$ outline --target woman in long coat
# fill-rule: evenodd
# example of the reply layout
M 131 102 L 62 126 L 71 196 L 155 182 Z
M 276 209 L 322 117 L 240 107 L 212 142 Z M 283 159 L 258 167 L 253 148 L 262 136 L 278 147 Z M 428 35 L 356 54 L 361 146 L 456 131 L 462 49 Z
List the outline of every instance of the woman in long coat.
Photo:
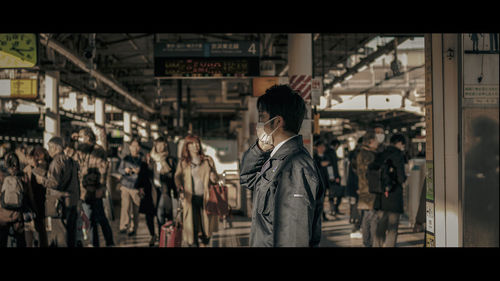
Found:
M 206 207 L 209 196 L 209 190 L 210 186 L 217 183 L 218 178 L 213 159 L 202 152 L 200 139 L 196 136 L 190 135 L 185 138 L 180 161 L 179 161 L 174 178 L 176 186 L 179 190 L 183 208 L 183 242 L 189 246 L 205 246 L 208 244 L 213 232 L 217 231 L 218 225 L 217 216 L 207 215 L 206 211 Z M 198 238 L 201 238 L 201 245 L 198 242 Z

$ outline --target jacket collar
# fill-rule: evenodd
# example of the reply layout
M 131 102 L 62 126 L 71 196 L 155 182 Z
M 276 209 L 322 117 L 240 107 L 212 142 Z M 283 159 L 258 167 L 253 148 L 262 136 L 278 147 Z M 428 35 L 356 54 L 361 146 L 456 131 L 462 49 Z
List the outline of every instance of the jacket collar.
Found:
M 303 140 L 302 135 L 297 135 L 292 138 L 282 145 L 270 159 L 277 159 L 281 160 L 285 158 L 287 156 L 303 148 Z

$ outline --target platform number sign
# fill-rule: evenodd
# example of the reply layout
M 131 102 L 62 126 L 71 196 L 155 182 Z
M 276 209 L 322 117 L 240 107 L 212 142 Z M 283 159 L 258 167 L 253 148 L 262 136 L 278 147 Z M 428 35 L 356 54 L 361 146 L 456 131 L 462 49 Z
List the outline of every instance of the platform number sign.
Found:
M 251 42 L 249 49 L 248 48 L 248 53 L 252 53 L 250 54 L 255 55 L 257 53 L 256 44 L 254 41 L 252 44 Z

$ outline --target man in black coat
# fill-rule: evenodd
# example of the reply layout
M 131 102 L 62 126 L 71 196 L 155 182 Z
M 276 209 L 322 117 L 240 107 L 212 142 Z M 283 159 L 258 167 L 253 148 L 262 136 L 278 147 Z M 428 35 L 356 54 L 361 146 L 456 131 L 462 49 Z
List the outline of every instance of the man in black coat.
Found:
M 250 237 L 250 245 L 254 247 L 315 247 L 319 245 L 321 234 L 321 217 L 323 209 L 324 185 L 313 159 L 303 145 L 302 136 L 298 135 L 306 110 L 303 99 L 287 85 L 272 86 L 258 99 L 259 123 L 257 127 L 258 141 L 244 153 L 241 164 L 240 179 L 241 186 L 253 190 L 253 200 L 252 221 Z
M 383 152 L 379 154 L 371 166 L 371 168 L 381 167 L 383 172 L 381 179 L 383 184 L 384 192 L 376 194 L 376 199 L 374 205 L 378 222 L 373 243 L 373 247 L 380 247 L 384 246 L 384 241 L 386 247 L 395 247 L 396 243 L 400 214 L 404 213 L 403 200 L 403 190 L 402 186 L 406 179 L 405 169 L 404 167 L 405 161 L 404 150 L 406 141 L 404 136 L 400 134 L 394 134 L 390 140 L 390 144 Z
M 335 139 L 330 142 L 330 146 L 327 150 L 326 153 L 330 159 L 331 163 L 330 168 L 328 168 L 328 175 L 330 182 L 330 189 L 329 200 L 331 208 L 330 215 L 334 216 L 339 215 L 344 215 L 339 210 L 340 205 L 344 194 L 344 188 L 341 184 L 341 179 L 338 167 L 338 161 L 337 150 L 340 144 L 340 140 Z

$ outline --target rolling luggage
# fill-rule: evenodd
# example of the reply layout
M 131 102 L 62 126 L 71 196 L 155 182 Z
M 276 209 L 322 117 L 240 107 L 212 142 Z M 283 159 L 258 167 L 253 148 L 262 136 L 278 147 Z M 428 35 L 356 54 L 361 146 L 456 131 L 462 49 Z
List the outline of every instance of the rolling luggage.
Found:
M 165 247 L 170 248 L 177 247 L 181 247 L 182 239 L 182 210 L 178 209 L 175 221 L 167 221 L 161 228 L 159 247 Z

